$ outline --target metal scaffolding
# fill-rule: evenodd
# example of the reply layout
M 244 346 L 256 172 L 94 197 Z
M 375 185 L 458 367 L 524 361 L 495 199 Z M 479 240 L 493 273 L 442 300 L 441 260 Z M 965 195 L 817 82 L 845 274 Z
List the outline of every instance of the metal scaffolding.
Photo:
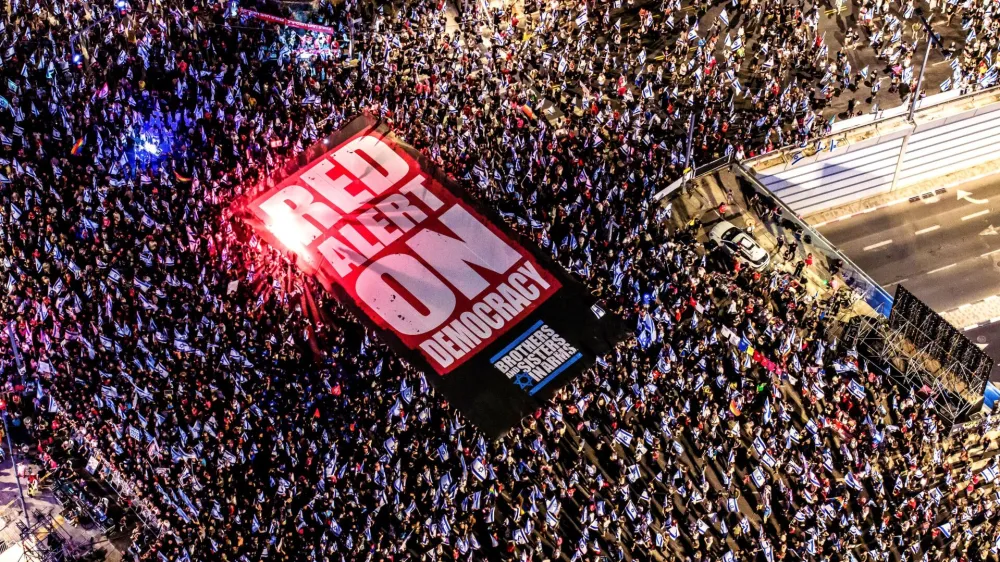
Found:
M 21 521 L 17 521 L 16 527 L 9 530 L 3 541 L 4 548 L 0 554 L 0 560 L 14 562 L 66 562 L 84 559 L 93 552 L 93 545 L 73 538 L 63 527 L 63 520 L 43 511 L 36 510 L 31 513 L 33 524 L 27 525 Z
M 925 320 L 923 327 L 917 325 L 904 316 L 894 317 L 892 324 L 883 317 L 859 316 L 856 325 L 846 337 L 851 338 L 862 356 L 873 366 L 881 370 L 899 385 L 911 390 L 921 391 L 928 395 L 940 417 L 950 425 L 960 422 L 969 416 L 981 402 L 986 382 L 979 374 L 968 368 L 964 357 L 953 356 L 948 350 L 950 343 L 927 334 L 928 321 L 933 325 L 934 320 Z

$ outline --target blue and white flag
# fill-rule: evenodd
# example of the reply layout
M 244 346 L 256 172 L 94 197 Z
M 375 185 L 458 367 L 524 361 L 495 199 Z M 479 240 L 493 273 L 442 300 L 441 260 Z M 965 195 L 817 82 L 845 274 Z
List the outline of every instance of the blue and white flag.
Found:
M 856 380 L 852 379 L 848 384 L 848 389 L 851 394 L 862 400 L 866 399 L 866 392 L 864 387 Z
M 988 484 L 993 482 L 997 478 L 998 474 L 998 470 L 995 466 L 990 466 L 981 472 L 980 475 L 984 480 Z
M 487 478 L 488 472 L 484 464 L 480 458 L 476 458 L 471 465 L 472 473 L 478 480 L 483 481 Z
M 615 441 L 625 446 L 629 446 L 630 448 L 633 438 L 633 434 L 623 429 L 617 429 L 614 436 Z

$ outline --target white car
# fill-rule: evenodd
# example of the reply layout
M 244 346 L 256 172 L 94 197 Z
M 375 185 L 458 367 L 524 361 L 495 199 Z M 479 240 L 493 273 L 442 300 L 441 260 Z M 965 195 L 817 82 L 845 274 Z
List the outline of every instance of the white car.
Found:
M 769 255 L 751 236 L 728 221 L 722 221 L 711 229 L 708 235 L 709 239 L 728 250 L 732 254 L 737 255 L 746 260 L 754 270 L 763 270 L 769 263 Z

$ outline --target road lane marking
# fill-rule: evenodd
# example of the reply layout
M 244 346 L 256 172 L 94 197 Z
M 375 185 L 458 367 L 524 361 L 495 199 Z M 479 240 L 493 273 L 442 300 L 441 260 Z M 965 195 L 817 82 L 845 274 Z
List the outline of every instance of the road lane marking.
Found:
M 969 202 L 974 204 L 981 205 L 988 203 L 988 199 L 975 199 L 971 197 L 972 193 L 959 189 L 956 194 L 957 196 L 957 200 L 961 200 L 964 199 Z
M 972 325 L 965 326 L 964 329 L 966 331 L 972 330 L 977 328 L 980 326 L 977 324 L 970 324 Z
M 940 228 L 940 225 L 935 225 L 930 227 L 919 230 L 915 232 L 915 235 L 919 235 L 928 233 L 936 230 Z
M 985 209 L 969 215 L 967 215 L 962 217 L 961 220 L 964 221 L 972 219 L 981 216 L 985 215 L 989 213 L 989 209 Z
M 951 268 L 957 266 L 957 262 L 949 265 L 939 268 L 927 272 L 928 275 L 943 271 Z
M 884 286 L 886 287 L 886 288 L 896 284 L 900 284 L 906 281 L 908 281 L 908 277 L 897 281 L 894 281 Z
M 987 257 L 997 253 L 1000 252 L 1000 249 L 996 249 L 998 250 L 993 250 L 989 252 L 984 253 L 979 257 Z
M 958 309 L 959 311 L 964 310 L 972 306 L 972 303 L 967 303 L 958 307 Z
M 863 248 L 863 251 L 868 251 L 893 243 L 892 239 L 884 241 L 883 241 Z

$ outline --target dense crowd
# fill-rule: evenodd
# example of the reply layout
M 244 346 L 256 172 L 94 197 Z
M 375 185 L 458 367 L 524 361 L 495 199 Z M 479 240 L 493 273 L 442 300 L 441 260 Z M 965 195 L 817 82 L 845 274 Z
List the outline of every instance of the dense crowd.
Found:
M 6 92 L 0 97 L 3 317 L 18 347 L 2 356 L 10 416 L 33 435 L 35 452 L 48 459 L 94 458 L 128 499 L 151 538 L 134 549 L 138 560 L 602 560 L 970 560 L 995 558 L 997 460 L 972 465 L 990 447 L 991 417 L 971 436 L 948 437 L 925 396 L 893 384 L 830 334 L 837 297 L 814 292 L 780 266 L 758 272 L 702 246 L 696 222 L 673 221 L 650 197 L 684 169 L 687 117 L 695 114 L 695 156 L 702 161 L 805 141 L 826 127 L 827 90 L 858 81 L 816 33 L 819 6 L 739 0 L 705 22 L 710 3 L 645 5 L 544 3 L 505 10 L 466 2 L 461 23 L 449 18 L 447 4 L 363 5 L 351 0 L 311 12 L 310 21 L 338 29 L 338 35 L 303 32 L 237 15 L 235 6 L 200 2 L 52 2 L 11 3 L 1 33 Z M 301 149 L 365 112 L 373 113 L 545 248 L 636 330 L 632 337 L 507 435 L 490 442 L 291 262 L 253 236 L 231 205 L 256 193 Z M 972 21 L 980 42 L 995 43 L 991 1 L 944 7 Z M 866 2 L 871 29 L 881 29 L 900 7 Z M 970 73 L 983 49 L 967 46 L 959 67 Z M 259 10 L 285 15 L 275 3 Z

